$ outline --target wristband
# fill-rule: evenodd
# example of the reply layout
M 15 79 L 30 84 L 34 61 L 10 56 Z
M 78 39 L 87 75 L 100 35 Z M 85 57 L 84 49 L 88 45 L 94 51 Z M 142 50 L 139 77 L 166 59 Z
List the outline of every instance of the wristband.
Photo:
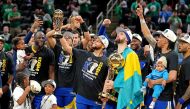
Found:
M 140 19 L 140 23 L 146 23 L 144 19 Z
M 179 98 L 178 101 L 181 105 L 182 104 L 186 101 L 182 98 Z
M 88 32 L 88 28 L 85 22 L 81 23 L 81 28 L 83 31 L 84 32 Z

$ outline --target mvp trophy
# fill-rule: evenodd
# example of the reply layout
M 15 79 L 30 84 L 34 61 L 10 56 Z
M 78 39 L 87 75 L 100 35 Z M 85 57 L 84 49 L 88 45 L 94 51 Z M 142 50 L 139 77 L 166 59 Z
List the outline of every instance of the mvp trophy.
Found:
M 53 18 L 54 28 L 55 32 L 53 36 L 55 38 L 61 38 L 62 37 L 61 30 L 62 25 L 63 21 L 63 15 L 64 17 L 63 12 L 63 11 L 59 9 L 57 9 L 54 11 Z
M 118 71 L 116 70 L 124 66 L 124 59 L 122 55 L 118 53 L 114 53 L 110 55 L 108 59 L 108 63 L 109 67 L 108 74 L 106 80 L 113 80 L 114 78 L 115 71 L 116 72 Z M 107 98 L 107 99 L 112 101 L 117 102 L 117 98 L 114 96 L 116 92 L 115 91 L 114 89 L 110 90 L 106 89 L 104 85 L 103 91 L 100 93 L 99 92 L 99 96 L 100 100 L 102 98 Z M 105 109 L 106 103 L 107 102 L 103 102 L 102 107 L 102 109 Z

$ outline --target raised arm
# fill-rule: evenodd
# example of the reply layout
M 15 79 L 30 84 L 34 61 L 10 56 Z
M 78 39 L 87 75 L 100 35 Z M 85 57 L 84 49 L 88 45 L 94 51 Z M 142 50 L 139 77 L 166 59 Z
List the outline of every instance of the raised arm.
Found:
M 88 43 L 91 39 L 90 34 L 88 28 L 86 24 L 81 16 L 76 16 L 76 20 L 80 22 L 82 31 L 84 32 L 84 37 L 81 41 L 83 45 L 83 49 L 86 49 Z
M 103 23 L 102 24 L 99 29 L 98 34 L 98 35 L 102 35 L 107 36 L 106 31 L 106 27 L 108 27 L 111 23 L 110 19 L 104 19 Z
M 54 48 L 56 44 L 56 41 L 54 37 L 53 39 L 53 35 L 55 32 L 55 30 L 52 30 L 50 31 L 46 34 L 47 40 L 48 43 L 51 48 Z
M 145 21 L 143 14 L 143 9 L 141 5 L 139 3 L 139 8 L 137 8 L 136 12 L 139 17 L 141 26 L 141 30 L 144 36 L 149 43 L 154 49 L 155 47 L 157 42 L 156 41 L 153 37 Z
M 28 33 L 24 38 L 25 45 L 26 44 L 28 44 L 32 36 L 32 35 L 39 26 L 43 24 L 43 21 L 39 20 L 35 20 L 31 27 L 29 32 Z
M 26 100 L 28 93 L 29 95 L 30 90 L 30 86 L 27 86 L 24 91 L 23 93 L 16 102 L 20 105 L 22 105 Z
M 70 46 L 69 45 L 63 36 L 60 40 L 62 46 L 64 50 L 65 51 L 70 54 L 72 54 L 72 47 Z

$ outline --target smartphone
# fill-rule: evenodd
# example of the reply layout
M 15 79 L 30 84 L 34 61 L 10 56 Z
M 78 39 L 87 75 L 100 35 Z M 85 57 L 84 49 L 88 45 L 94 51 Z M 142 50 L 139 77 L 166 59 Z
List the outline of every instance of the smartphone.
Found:
M 38 15 L 37 18 L 41 20 L 42 22 L 43 20 L 43 16 L 42 15 Z
M 41 15 L 37 15 L 37 19 L 40 19 L 38 20 L 43 21 L 43 16 Z M 43 31 L 43 24 L 40 25 L 38 30 Z

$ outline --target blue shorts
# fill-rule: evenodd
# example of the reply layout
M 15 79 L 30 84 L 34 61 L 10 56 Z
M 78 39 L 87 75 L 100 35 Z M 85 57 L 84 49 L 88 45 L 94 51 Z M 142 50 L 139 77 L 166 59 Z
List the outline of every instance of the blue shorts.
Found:
M 190 104 L 189 104 L 184 108 L 186 109 L 190 109 Z
M 106 108 L 104 109 L 116 109 L 117 107 L 117 105 L 112 103 L 106 103 Z
M 54 93 L 55 97 L 56 95 L 57 100 L 57 104 L 59 107 L 63 107 L 69 105 L 73 100 L 75 96 L 74 92 L 73 94 L 73 89 L 71 88 L 56 88 L 55 92 Z
M 76 97 L 76 103 L 77 109 L 101 109 L 102 106 L 100 106 L 102 105 L 94 101 L 88 99 L 84 97 L 77 94 Z
M 40 104 L 41 106 L 42 97 L 45 95 L 43 94 L 39 94 L 35 95 L 35 96 L 33 100 L 32 106 L 33 104 L 32 108 L 33 106 L 33 109 L 40 109 Z
M 157 100 L 155 104 L 155 105 L 154 109 L 175 109 L 174 102 L 172 101 L 161 101 Z

